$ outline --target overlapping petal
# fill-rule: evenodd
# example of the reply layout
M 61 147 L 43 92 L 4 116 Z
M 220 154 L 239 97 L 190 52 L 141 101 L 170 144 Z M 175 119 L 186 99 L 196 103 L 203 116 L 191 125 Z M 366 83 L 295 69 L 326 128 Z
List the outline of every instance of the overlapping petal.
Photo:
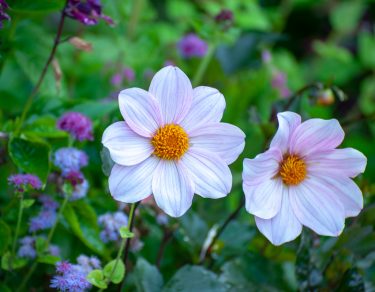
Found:
M 153 96 L 146 91 L 139 88 L 130 88 L 124 90 L 120 92 L 119 97 L 119 104 L 120 110 L 126 122 L 133 131 L 142 136 L 147 137 L 151 137 L 160 126 L 163 125 L 163 120 L 158 102 Z
M 339 123 L 336 119 L 327 120 L 319 119 L 311 119 L 304 122 L 296 128 L 290 140 L 290 153 L 297 154 L 303 157 L 322 151 L 332 150 L 341 144 L 344 138 L 344 132 Z
M 183 157 L 181 161 L 189 171 L 189 173 L 194 182 L 195 188 L 195 193 L 205 198 L 210 198 L 217 199 L 225 196 L 230 192 L 232 184 L 232 176 L 229 168 L 223 160 L 213 153 L 196 149 L 190 149 Z
M 211 151 L 221 157 L 228 165 L 235 161 L 242 152 L 244 148 L 245 144 L 245 134 L 237 127 L 230 124 L 224 123 L 209 123 L 211 124 L 206 124 L 188 133 L 190 140 L 190 144 L 192 149 L 202 149 L 207 151 Z
M 278 148 L 272 148 L 265 152 L 258 155 L 253 159 L 245 159 L 243 163 L 243 181 L 248 185 L 256 185 L 275 177 L 279 170 L 279 164 L 282 160 L 282 154 Z
M 117 200 L 123 202 L 128 203 L 132 203 L 137 202 L 149 196 L 152 192 L 152 179 L 154 175 L 154 172 L 159 162 L 159 159 L 151 155 L 149 158 L 142 162 L 136 165 L 130 166 L 123 166 L 116 164 L 113 167 L 109 179 L 109 187 L 111 195 Z
M 190 110 L 193 96 L 193 91 L 191 83 L 188 77 L 178 67 L 169 66 L 162 69 L 156 73 L 152 80 L 148 91 L 158 100 L 165 123 L 168 124 L 172 123 L 179 124 Z
M 154 176 L 152 182 L 152 188 L 155 200 L 157 204 L 164 212 L 173 217 L 181 217 L 191 206 L 194 193 L 194 184 L 190 177 L 189 172 L 183 164 L 178 162 L 166 160 L 160 160 Z
M 284 187 L 281 179 L 276 178 L 267 180 L 260 184 L 256 185 L 247 185 L 245 181 L 243 184 L 243 189 L 245 194 L 246 202 L 245 206 L 247 211 L 252 214 L 258 217 L 265 219 L 269 219 L 275 216 L 280 210 L 283 192 Z
M 259 229 L 273 244 L 278 246 L 282 244 L 293 240 L 301 233 L 302 229 L 302 224 L 298 220 L 294 213 L 292 208 L 290 204 L 288 187 L 283 189 L 281 206 L 280 210 L 277 215 L 270 219 L 263 219 L 255 216 L 255 220 L 256 224 Z
M 290 140 L 292 135 L 297 127 L 301 124 L 301 116 L 293 112 L 283 112 L 277 114 L 278 121 L 279 127 L 275 135 L 270 144 L 270 148 L 278 148 L 282 153 L 286 153 L 288 149 Z
M 364 172 L 367 162 L 367 158 L 360 152 L 352 148 L 346 148 L 342 149 L 335 149 L 330 151 L 320 152 L 311 155 L 305 158 L 308 165 L 308 171 L 313 174 L 333 176 L 341 175 L 354 178 L 359 174 Z
M 207 123 L 218 123 L 222 118 L 224 109 L 226 105 L 224 97 L 217 89 L 205 86 L 201 86 L 193 89 L 193 96 L 192 105 L 190 110 L 187 114 L 185 118 L 181 121 L 180 125 L 188 132 L 197 128 Z
M 320 235 L 337 236 L 341 233 L 344 227 L 345 217 L 345 211 L 343 206 L 339 199 L 335 194 L 335 190 L 317 182 L 314 178 L 308 178 L 298 185 L 289 187 L 290 201 L 294 212 L 299 221 L 304 225 L 310 228 Z
M 128 166 L 137 164 L 143 161 L 150 156 L 153 151 L 153 148 L 148 138 L 143 137 L 134 132 L 125 122 L 116 122 L 108 127 L 103 133 L 102 142 L 105 147 L 107 147 L 114 162 L 121 165 L 126 165 Z

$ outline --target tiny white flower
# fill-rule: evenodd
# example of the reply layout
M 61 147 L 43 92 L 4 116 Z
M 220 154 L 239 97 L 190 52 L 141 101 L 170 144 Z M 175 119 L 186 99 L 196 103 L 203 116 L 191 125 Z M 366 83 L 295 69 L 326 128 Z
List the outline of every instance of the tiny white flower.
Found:
M 144 199 L 153 193 L 157 205 L 171 216 L 176 217 L 182 216 L 191 206 L 194 193 L 206 198 L 220 198 L 225 196 L 230 192 L 232 184 L 232 176 L 228 165 L 235 161 L 244 148 L 244 134 L 238 127 L 225 123 L 220 123 L 225 107 L 225 100 L 222 94 L 216 89 L 202 86 L 193 89 L 189 79 L 179 68 L 170 66 L 160 70 L 153 78 L 148 92 L 138 88 L 132 88 L 121 91 L 119 95 L 119 107 L 125 121 L 112 124 L 103 133 L 102 143 L 108 148 L 111 156 L 115 163 L 109 178 L 109 188 L 112 195 L 116 200 L 127 203 L 133 203 Z
M 248 212 L 254 215 L 257 227 L 273 244 L 278 245 L 295 239 L 302 232 L 302 225 L 309 227 L 320 235 L 338 236 L 344 228 L 345 218 L 358 215 L 363 206 L 363 199 L 361 191 L 351 178 L 353 178 L 365 170 L 367 159 L 362 153 L 352 148 L 334 149 L 342 143 L 345 134 L 337 120 L 311 119 L 302 123 L 299 115 L 292 112 L 278 113 L 279 128 L 272 141 L 269 150 L 251 159 L 244 159 L 243 188 L 246 198 L 246 208 Z

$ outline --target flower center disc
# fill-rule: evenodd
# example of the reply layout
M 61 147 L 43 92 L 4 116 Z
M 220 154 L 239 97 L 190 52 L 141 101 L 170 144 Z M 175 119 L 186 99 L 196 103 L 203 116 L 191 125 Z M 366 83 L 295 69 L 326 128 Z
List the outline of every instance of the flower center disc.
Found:
M 306 170 L 306 165 L 304 161 L 300 158 L 299 157 L 294 155 L 290 155 L 285 158 L 284 159 L 280 165 L 279 174 L 286 185 L 296 185 L 303 181 L 305 179 L 307 171 Z
M 159 128 L 152 139 L 151 142 L 154 147 L 154 151 L 153 154 L 163 159 L 170 160 L 176 160 L 182 157 L 184 153 L 188 150 L 189 146 L 189 141 L 188 136 L 182 127 L 178 125 L 172 124 L 168 124 L 163 127 Z

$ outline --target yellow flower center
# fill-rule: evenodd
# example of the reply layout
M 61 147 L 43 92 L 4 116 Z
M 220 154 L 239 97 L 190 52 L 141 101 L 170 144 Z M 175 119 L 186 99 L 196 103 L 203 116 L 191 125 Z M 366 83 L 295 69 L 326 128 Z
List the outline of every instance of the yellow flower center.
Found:
M 153 154 L 163 159 L 170 160 L 176 160 L 182 157 L 184 153 L 188 150 L 189 146 L 189 141 L 188 136 L 184 129 L 178 125 L 172 124 L 167 124 L 157 130 L 151 141 L 152 145 L 154 146 L 154 150 Z
M 286 185 L 296 185 L 303 181 L 305 178 L 307 173 L 306 169 L 306 165 L 304 161 L 302 159 L 295 155 L 288 155 L 290 156 L 286 156 L 280 165 L 279 174 Z

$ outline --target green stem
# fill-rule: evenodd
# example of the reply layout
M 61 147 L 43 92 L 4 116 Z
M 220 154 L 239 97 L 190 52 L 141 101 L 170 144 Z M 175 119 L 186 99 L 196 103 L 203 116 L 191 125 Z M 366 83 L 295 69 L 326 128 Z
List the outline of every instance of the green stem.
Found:
M 133 1 L 132 12 L 130 16 L 130 19 L 128 23 L 127 32 L 128 39 L 130 39 L 131 40 L 134 36 L 136 29 L 137 25 L 139 21 L 140 16 L 143 9 L 144 0 L 135 0 L 137 1 Z
M 209 45 L 208 51 L 207 53 L 201 62 L 199 66 L 193 79 L 192 83 L 194 87 L 199 85 L 203 77 L 204 73 L 205 73 L 212 58 L 216 49 L 216 43 Z
M 68 202 L 71 195 L 71 192 L 65 195 L 65 198 L 61 206 L 55 222 L 51 229 L 49 233 L 46 241 L 45 248 L 49 248 L 48 247 L 53 237 L 55 231 L 58 224 L 59 220 L 62 216 L 67 203 Z M 27 274 L 24 278 L 20 286 L 17 290 L 18 291 L 23 291 L 30 278 L 34 272 L 37 267 L 38 263 L 36 260 L 31 267 Z
M 12 260 L 15 256 L 16 246 L 17 245 L 18 237 L 20 229 L 22 219 L 23 211 L 23 195 L 21 192 L 19 195 L 20 198 L 19 203 L 18 217 L 17 222 L 15 233 L 15 234 L 12 247 Z

